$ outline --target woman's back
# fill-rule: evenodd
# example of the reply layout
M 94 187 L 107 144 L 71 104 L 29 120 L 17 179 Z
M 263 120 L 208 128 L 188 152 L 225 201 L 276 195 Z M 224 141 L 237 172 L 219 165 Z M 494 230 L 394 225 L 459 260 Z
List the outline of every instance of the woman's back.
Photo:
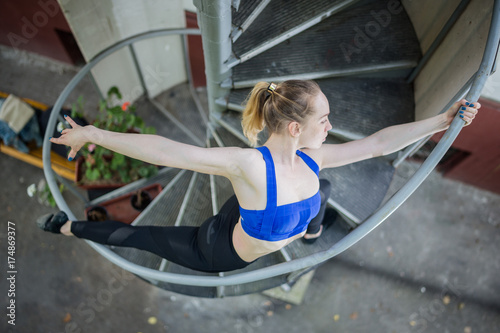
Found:
M 283 149 L 278 150 L 273 153 L 265 146 L 252 150 L 247 150 L 248 154 L 253 155 L 257 152 L 261 157 L 250 156 L 247 170 L 248 174 L 245 178 L 250 180 L 248 184 L 235 185 L 235 191 L 239 200 L 241 217 L 234 230 L 233 239 L 234 246 L 238 254 L 246 261 L 252 261 L 261 256 L 279 250 L 294 240 L 303 236 L 310 221 L 317 215 L 320 208 L 321 197 L 319 193 L 318 166 L 309 156 L 298 151 L 288 160 L 282 155 Z M 255 189 L 252 191 L 244 191 L 249 188 Z

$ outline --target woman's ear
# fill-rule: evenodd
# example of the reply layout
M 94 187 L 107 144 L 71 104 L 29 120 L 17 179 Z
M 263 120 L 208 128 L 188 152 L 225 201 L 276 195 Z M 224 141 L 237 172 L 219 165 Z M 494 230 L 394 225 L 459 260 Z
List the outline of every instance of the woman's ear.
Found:
M 288 128 L 289 132 L 292 137 L 297 137 L 301 132 L 301 127 L 299 123 L 294 121 L 289 123 Z

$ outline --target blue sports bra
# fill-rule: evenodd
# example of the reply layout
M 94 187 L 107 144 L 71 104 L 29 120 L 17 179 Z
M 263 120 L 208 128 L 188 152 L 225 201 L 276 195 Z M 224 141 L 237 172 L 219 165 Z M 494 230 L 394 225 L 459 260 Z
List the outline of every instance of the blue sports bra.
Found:
M 257 148 L 262 154 L 266 164 L 267 188 L 267 202 L 265 210 L 249 210 L 239 207 L 242 227 L 247 234 L 257 239 L 269 241 L 277 241 L 286 239 L 306 231 L 307 227 L 310 222 L 319 212 L 321 203 L 321 198 L 319 190 L 315 195 L 309 198 L 298 202 L 277 206 L 277 191 L 276 178 L 274 164 L 271 154 L 268 148 L 264 146 Z M 313 159 L 301 151 L 297 150 L 296 154 L 319 176 L 319 168 Z

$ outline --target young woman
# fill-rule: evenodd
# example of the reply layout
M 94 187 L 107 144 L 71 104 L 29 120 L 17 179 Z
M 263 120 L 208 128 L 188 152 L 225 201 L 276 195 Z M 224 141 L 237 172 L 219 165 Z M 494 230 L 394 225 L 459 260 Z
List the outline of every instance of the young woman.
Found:
M 94 143 L 128 156 L 154 164 L 223 176 L 230 180 L 236 194 L 224 204 L 219 214 L 206 220 L 200 227 L 176 227 L 132 226 L 114 221 L 99 222 L 69 221 L 65 213 L 49 214 L 38 219 L 37 223 L 43 230 L 91 240 L 103 244 L 132 247 L 149 251 L 178 264 L 197 270 L 211 272 L 227 271 L 242 268 L 262 256 L 278 250 L 302 236 L 311 242 L 322 233 L 322 222 L 329 223 L 333 217 L 323 219 L 330 186 L 328 182 L 318 179 L 319 170 L 343 165 L 394 152 L 428 135 L 447 129 L 458 111 L 468 126 L 480 108 L 480 103 L 472 104 L 464 100 L 456 103 L 445 113 L 425 120 L 389 127 L 363 139 L 341 144 L 323 144 L 331 127 L 329 120 L 330 107 L 327 99 L 314 81 L 289 80 L 279 84 L 260 82 L 252 90 L 243 115 L 242 124 L 245 135 L 255 146 L 258 133 L 266 127 L 271 134 L 264 145 L 256 149 L 228 148 L 203 148 L 180 143 L 155 135 L 113 133 L 90 126 L 80 127 L 68 116 L 71 128 L 65 129 L 59 138 L 51 138 L 52 143 L 70 146 L 69 158 L 73 158 L 85 143 Z

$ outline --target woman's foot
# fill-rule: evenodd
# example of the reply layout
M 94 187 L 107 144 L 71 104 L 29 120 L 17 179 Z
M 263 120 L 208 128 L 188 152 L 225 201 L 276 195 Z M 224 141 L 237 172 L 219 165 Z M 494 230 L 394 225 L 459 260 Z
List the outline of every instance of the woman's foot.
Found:
M 314 234 L 310 234 L 306 233 L 303 237 L 303 242 L 307 244 L 311 244 L 313 243 L 321 236 L 322 232 L 332 225 L 335 221 L 338 215 L 338 214 L 335 210 L 331 208 L 327 208 L 325 212 L 325 214 L 322 223 L 318 232 Z
M 318 232 L 314 234 L 310 234 L 306 233 L 303 237 L 305 241 L 310 240 L 314 241 L 321 236 L 323 229 L 323 225 L 320 225 L 320 228 Z
M 320 229 L 317 233 L 313 234 L 310 234 L 306 233 L 303 237 L 302 241 L 307 244 L 312 244 L 316 242 L 319 238 L 321 235 L 323 231 L 323 223 L 320 227 Z
M 51 232 L 57 234 L 62 233 L 66 235 L 72 235 L 70 228 L 71 228 L 71 221 L 69 221 L 67 215 L 61 211 L 55 214 L 50 213 L 43 216 L 37 219 L 36 223 L 39 228 L 45 231 Z

